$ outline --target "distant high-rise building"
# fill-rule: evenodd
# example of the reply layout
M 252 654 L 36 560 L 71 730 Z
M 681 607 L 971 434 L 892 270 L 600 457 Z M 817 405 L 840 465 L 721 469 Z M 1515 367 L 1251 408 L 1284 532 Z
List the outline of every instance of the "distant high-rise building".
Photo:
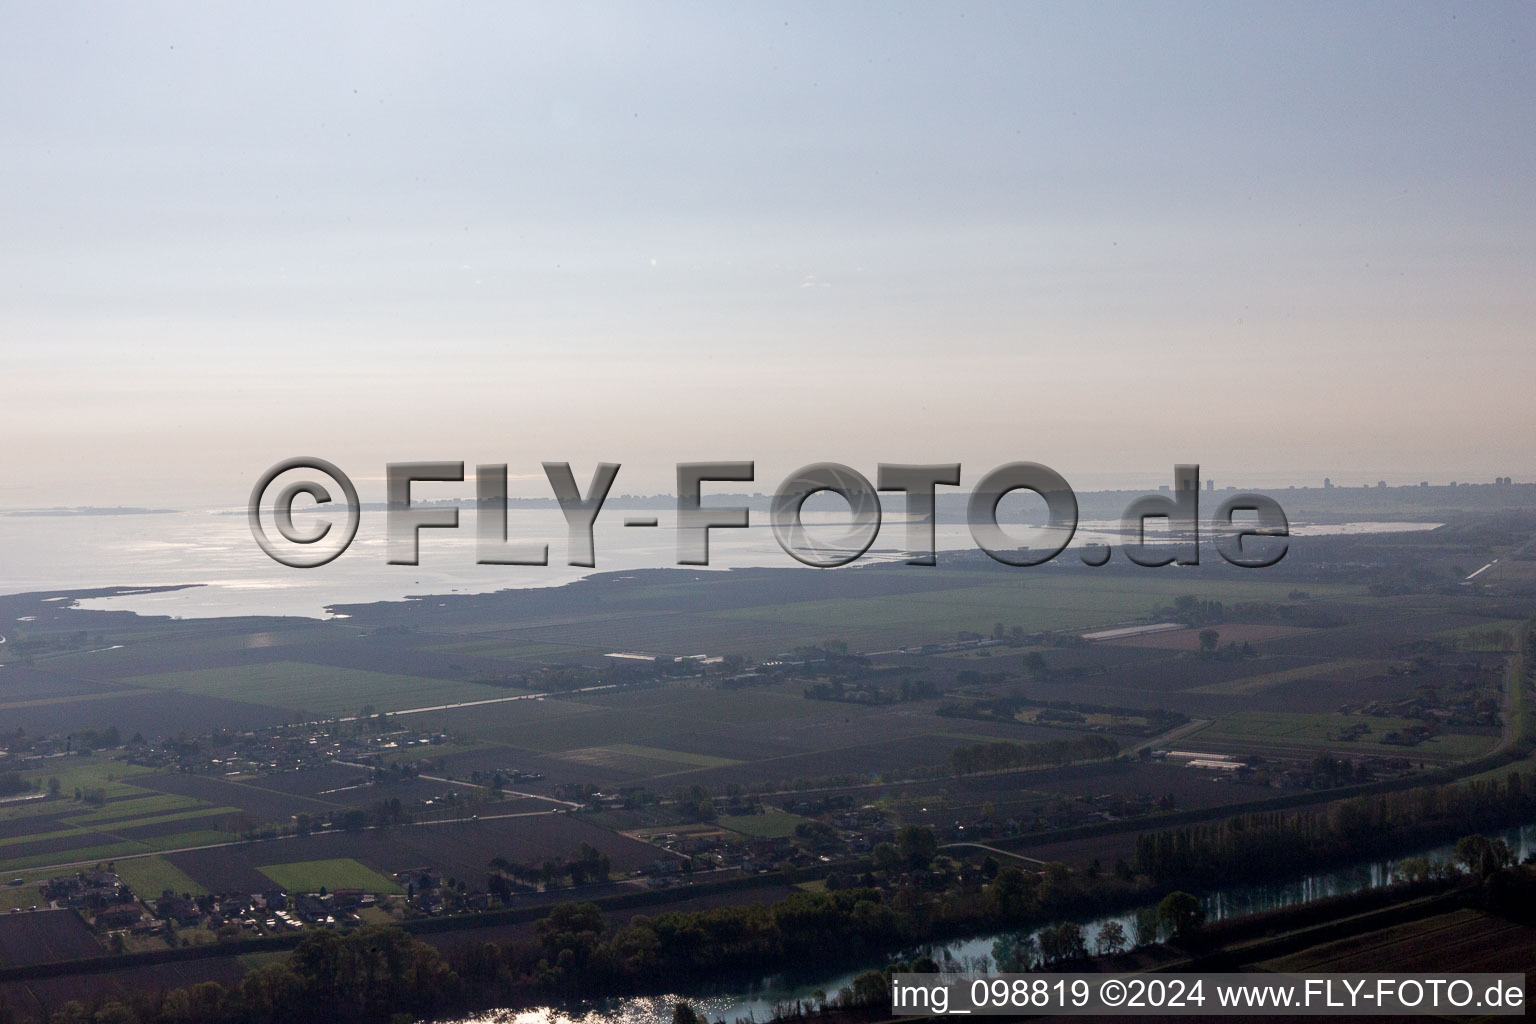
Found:
M 1213 479 L 1207 479 L 1207 491 L 1215 491 L 1215 483 Z
M 1324 484 L 1323 483 L 1324 489 L 1332 489 L 1333 485 L 1330 478 L 1325 477 Z

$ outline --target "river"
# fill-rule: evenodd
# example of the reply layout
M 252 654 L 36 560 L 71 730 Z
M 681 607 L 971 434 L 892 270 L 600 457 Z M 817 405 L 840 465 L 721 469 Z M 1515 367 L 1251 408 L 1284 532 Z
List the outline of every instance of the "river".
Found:
M 690 990 L 653 997 L 616 1000 L 581 1008 L 539 1007 L 517 1011 L 497 1010 L 464 1019 L 455 1024 L 670 1024 L 676 1002 L 686 1000 L 711 1021 L 770 1020 L 775 1016 L 775 1007 L 800 1001 L 813 1002 L 822 994 L 831 999 L 865 969 L 883 966 L 884 960 L 854 969 L 816 974 L 766 976 L 754 989 L 730 992 Z M 1453 863 L 1453 843 L 1414 851 L 1397 858 L 1366 861 L 1331 871 L 1314 873 L 1283 882 L 1225 888 L 1201 894 L 1208 921 L 1234 918 L 1379 887 L 1396 880 L 1397 865 L 1410 858 L 1426 857 L 1433 863 Z M 998 933 L 895 953 L 890 959 L 923 951 L 941 961 L 952 959 L 969 969 L 986 970 Z M 1504 838 L 1519 861 L 1536 851 L 1535 824 L 1493 833 Z M 1099 930 L 1110 921 L 1119 922 L 1128 937 L 1134 935 L 1135 908 L 1123 913 L 1079 921 L 1091 950 Z

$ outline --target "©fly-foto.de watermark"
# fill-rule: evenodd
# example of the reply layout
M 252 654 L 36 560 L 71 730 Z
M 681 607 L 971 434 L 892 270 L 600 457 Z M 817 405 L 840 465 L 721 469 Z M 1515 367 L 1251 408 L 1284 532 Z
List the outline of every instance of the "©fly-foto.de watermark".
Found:
M 825 461 L 802 467 L 783 480 L 772 496 L 768 516 L 774 537 L 786 554 L 806 565 L 829 569 L 856 561 L 870 549 L 882 525 L 880 491 L 905 494 L 907 565 L 935 566 L 936 488 L 961 484 L 961 464 L 879 464 L 874 485 L 855 468 Z M 362 507 L 352 480 L 333 463 L 314 457 L 295 457 L 275 464 L 259 477 L 248 501 L 248 519 L 255 541 L 273 560 L 299 569 L 325 565 L 346 550 L 357 533 Z M 1079 508 L 1075 493 L 1061 474 L 1037 462 L 1010 462 L 989 471 L 974 486 L 967 502 L 966 523 L 977 546 L 996 561 L 1017 567 L 1044 564 L 1066 550 L 1078 528 Z M 1124 556 L 1139 566 L 1197 565 L 1200 552 L 1199 465 L 1176 465 L 1173 492 L 1139 496 L 1125 508 L 1121 518 Z M 754 481 L 755 465 L 750 461 L 677 463 L 676 520 L 677 564 L 687 566 L 709 565 L 710 530 L 748 528 L 750 509 L 704 505 L 703 484 Z M 421 529 L 457 529 L 460 509 L 414 505 L 411 490 L 417 482 L 463 482 L 464 462 L 387 463 L 385 509 L 388 565 L 418 565 Z M 1259 493 L 1237 493 L 1224 498 L 1207 525 L 1216 554 L 1235 567 L 1260 568 L 1278 563 L 1288 550 L 1289 522 L 1277 501 Z M 476 563 L 488 565 L 548 566 L 549 543 L 508 537 L 507 465 L 475 466 Z M 615 463 L 599 463 L 584 494 L 567 462 L 543 462 L 543 470 L 566 521 L 569 566 L 596 567 L 594 526 L 621 466 Z M 849 508 L 845 535 L 829 542 L 811 537 L 801 516 L 807 499 L 823 491 L 839 495 Z M 1030 491 L 1046 502 L 1046 523 L 1003 529 L 997 510 L 1004 497 L 1016 491 Z M 295 503 L 303 496 L 315 510 L 334 502 L 332 487 L 341 493 L 346 515 L 342 526 L 322 518 L 302 529 L 294 520 Z M 1104 566 L 1114 554 L 1108 545 L 1085 545 L 1080 559 L 1089 566 Z M 658 527 L 656 516 L 625 516 L 625 527 Z M 1148 539 L 1147 521 L 1167 520 L 1165 536 Z M 291 478 L 301 470 L 330 477 L 330 486 L 311 477 Z

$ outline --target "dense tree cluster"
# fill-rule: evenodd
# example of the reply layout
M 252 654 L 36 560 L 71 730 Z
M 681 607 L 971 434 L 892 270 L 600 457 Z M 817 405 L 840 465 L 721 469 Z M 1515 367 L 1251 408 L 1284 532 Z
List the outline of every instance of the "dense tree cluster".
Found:
M 549 858 L 537 863 L 519 863 L 498 855 L 489 862 L 494 872 L 488 876 L 488 890 L 506 898 L 514 890 L 508 881 L 527 887 L 533 887 L 541 884 L 547 887 L 558 885 L 567 880 L 577 886 L 608 880 L 612 863 L 609 856 L 584 841 L 576 853 L 567 858 Z
M 401 1014 L 415 1021 L 452 1012 L 464 1002 L 460 979 L 435 948 L 396 928 L 367 927 L 344 935 L 332 930 L 319 930 L 306 937 L 288 961 L 251 969 L 240 984 L 228 987 L 212 982 L 172 990 L 146 991 L 91 1007 L 77 1001 L 69 1001 L 50 1014 L 48 1024 L 303 1024 L 318 1021 L 353 1024 L 390 1021 Z
M 594 904 L 561 903 L 537 924 L 533 942 L 471 942 L 443 953 L 396 928 L 367 927 L 347 934 L 325 929 L 308 935 L 287 962 L 254 968 L 238 986 L 205 983 L 170 992 L 145 993 L 88 1007 L 77 1001 L 56 1009 L 47 1024 L 211 1022 L 215 1024 L 282 1024 L 305 1021 L 351 1024 L 440 1018 L 488 1007 L 515 1006 L 665 990 L 689 979 L 757 978 L 763 969 L 791 963 L 852 964 L 881 958 L 890 949 L 917 942 L 1040 924 L 1068 916 L 1098 912 L 1139 896 L 1130 884 L 1118 878 L 1089 879 L 1055 864 L 1040 875 L 1003 867 L 988 884 L 965 884 L 941 856 L 927 869 L 884 890 L 863 884 L 822 893 L 799 893 L 772 905 L 754 904 L 635 917 L 614 926 Z M 934 859 L 930 829 L 905 829 L 899 852 L 908 865 Z M 851 1006 L 878 989 L 882 972 L 871 972 L 848 998 Z M 14 1020 L 0 1007 L 0 1024 Z
M 1237 815 L 1220 824 L 1198 825 L 1140 835 L 1137 841 L 1135 869 L 1156 881 L 1199 880 L 1203 885 L 1253 879 L 1256 875 L 1293 873 L 1299 870 L 1421 842 L 1430 842 L 1529 819 L 1536 810 L 1536 774 L 1511 771 L 1504 780 L 1473 780 L 1445 786 L 1419 788 L 1334 802 L 1323 812 L 1272 812 Z
M 817 893 L 799 893 L 779 902 L 637 916 L 617 925 L 592 904 L 559 904 L 538 924 L 531 942 L 471 942 L 442 953 L 399 929 L 370 927 L 345 934 L 325 929 L 306 936 L 287 963 L 262 965 L 233 987 L 207 983 L 169 992 L 148 992 L 89 1007 L 75 1001 L 55 1010 L 47 1024 L 167 1024 L 190 1021 L 243 1024 L 321 1021 L 351 1024 L 440 1018 L 481 1009 L 662 991 L 693 980 L 748 978 L 785 964 L 849 964 L 876 959 L 893 948 L 990 931 L 1016 931 L 1015 943 L 999 943 L 998 965 L 1020 967 L 1070 963 L 1088 955 L 1087 939 L 1077 925 L 1057 924 L 1034 936 L 1041 925 L 1161 899 L 1133 919 L 1133 935 L 1112 931 L 1097 936 L 1093 951 L 1104 953 L 1157 940 L 1161 932 L 1185 940 L 1201 929 L 1200 902 L 1186 893 L 1168 893 L 1168 880 L 1191 875 L 1208 884 L 1231 878 L 1251 879 L 1266 861 L 1287 872 L 1328 860 L 1360 856 L 1380 846 L 1463 834 L 1529 816 L 1536 810 L 1536 777 L 1512 772 L 1502 781 L 1481 780 L 1336 802 L 1324 813 L 1242 815 L 1221 825 L 1161 831 L 1138 841 L 1138 875 L 1122 863 L 1112 872 L 1075 872 L 1058 863 L 1030 873 L 1015 866 L 965 867 L 941 855 L 931 829 L 908 825 L 886 852 L 883 888 L 870 872 Z M 1510 852 L 1502 843 L 1471 836 L 1458 843 L 1458 855 L 1500 907 L 1536 907 L 1536 870 L 1509 866 Z M 886 975 L 878 970 L 861 976 L 846 1004 L 877 997 Z M 0 1024 L 15 1019 L 0 1006 Z
M 1038 765 L 1063 765 L 1074 761 L 1098 759 L 1113 757 L 1118 751 L 1118 743 L 1106 736 L 1094 734 L 1077 738 L 1028 743 L 1002 741 L 982 743 L 957 748 L 951 755 L 951 765 L 957 774 L 971 774 L 976 772 L 1005 770 Z

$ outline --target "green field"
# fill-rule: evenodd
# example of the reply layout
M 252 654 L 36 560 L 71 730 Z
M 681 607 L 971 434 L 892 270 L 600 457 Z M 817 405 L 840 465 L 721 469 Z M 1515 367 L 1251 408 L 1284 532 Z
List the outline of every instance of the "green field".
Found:
M 259 871 L 290 892 L 317 892 L 323 887 L 330 891 L 340 888 L 357 888 L 372 893 L 400 894 L 404 890 L 394 882 L 350 858 L 334 859 L 269 865 L 258 867 Z
M 797 826 L 809 819 L 783 811 L 773 810 L 762 814 L 730 816 L 722 816 L 715 821 L 719 826 L 746 836 L 758 838 L 773 838 L 793 836 Z
M 170 823 L 187 820 L 223 815 L 244 813 L 241 808 L 230 806 L 215 806 L 205 805 L 197 808 L 138 818 L 127 818 L 114 820 L 108 825 L 95 824 L 97 831 L 107 831 Z M 64 820 L 70 824 L 82 824 L 81 819 L 69 818 Z
M 209 892 L 206 888 L 162 856 L 131 858 L 117 861 L 115 865 L 117 873 L 128 886 L 142 899 L 154 899 L 166 890 L 181 894 L 201 895 Z
M 66 798 L 34 802 L 31 807 L 41 807 L 55 816 L 63 809 L 77 809 L 79 813 L 56 819 L 64 827 L 0 837 L 0 867 L 7 869 L 107 858 L 153 850 L 226 841 L 230 836 L 221 831 L 207 829 L 139 840 L 121 838 L 120 830 L 187 821 L 195 822 L 241 811 L 233 806 L 216 807 L 187 796 L 153 793 L 120 783 L 109 784 L 115 790 L 128 791 L 99 809 Z M 34 843 L 49 843 L 53 848 L 46 853 L 3 858 L 6 849 Z M 90 781 L 87 772 L 77 771 L 72 776 Z M 109 773 L 96 771 L 97 778 Z
M 650 775 L 665 774 L 670 770 L 681 770 L 730 766 L 741 762 L 730 759 L 631 744 L 621 743 L 606 746 L 564 751 L 558 756 L 578 763 L 616 768 Z
M 799 691 L 804 682 L 785 685 L 792 693 L 769 688 L 734 691 L 676 688 L 648 690 L 641 697 L 633 694 L 592 694 L 573 699 L 513 702 L 446 712 L 432 718 L 457 734 L 466 734 L 518 748 L 554 753 L 606 749 L 618 751 L 637 738 L 647 739 L 706 730 L 714 725 L 729 726 L 751 725 L 797 719 L 813 720 L 847 716 L 848 706 L 829 702 L 805 700 Z M 664 748 L 667 763 L 700 765 L 675 759 L 705 756 Z
M 0 881 L 0 913 L 8 912 L 14 908 L 26 909 L 35 905 L 41 907 L 47 904 L 42 898 L 36 883 L 48 877 L 46 873 L 32 872 L 28 873 L 8 872 Z M 15 886 L 8 884 L 17 877 L 23 878 L 23 884 Z
M 1493 737 L 1459 733 L 1443 733 L 1414 747 L 1399 746 L 1382 743 L 1381 736 L 1417 724 L 1414 720 L 1391 717 L 1372 717 L 1334 713 L 1313 714 L 1247 711 L 1226 716 L 1178 741 L 1181 747 L 1194 749 L 1205 743 L 1219 743 L 1225 746 L 1265 746 L 1300 747 L 1411 758 L 1458 759 L 1473 757 L 1489 749 L 1497 741 Z M 1371 732 L 1349 742 L 1337 740 L 1340 731 L 1361 723 L 1370 725 Z
M 1332 676 L 1344 681 L 1378 675 L 1385 671 L 1390 662 L 1376 659 L 1336 659 L 1323 663 L 1250 675 L 1190 689 L 1184 692 L 1195 694 L 1238 695 L 1255 693 L 1298 680 Z
M 556 643 L 540 640 L 523 639 L 500 633 L 487 636 L 483 634 L 469 634 L 461 641 L 426 645 L 423 649 L 448 654 L 460 654 L 514 661 L 563 663 L 601 652 L 599 648 L 581 645 Z
M 1078 629 L 1148 614 L 1185 594 L 1230 603 L 1245 601 L 1284 601 L 1291 586 L 1281 583 L 1154 578 L 1066 578 L 1035 575 L 996 581 L 989 576 L 979 583 L 976 574 L 951 572 L 935 577 L 961 583 L 953 588 L 864 598 L 854 602 L 835 600 L 787 602 L 715 613 L 719 619 L 757 620 L 818 627 L 824 635 L 851 636 L 863 640 L 886 636 L 909 644 L 950 637 L 960 629 L 990 634 L 994 623 L 1023 626 L 1026 631 Z
M 216 829 L 201 829 L 167 836 L 155 837 L 141 841 L 141 844 L 151 850 L 167 851 L 190 847 L 208 846 L 231 842 L 236 838 L 233 834 Z
M 513 692 L 485 685 L 288 661 L 138 676 L 128 680 L 138 685 L 294 709 L 317 717 L 350 716 L 369 704 L 379 712 L 511 696 Z
M 36 780 L 40 787 L 46 787 L 48 778 L 59 779 L 61 797 L 66 800 L 72 797 L 75 789 L 103 789 L 109 802 L 124 798 L 146 796 L 150 791 L 127 784 L 122 780 L 151 773 L 155 769 L 107 759 L 99 755 L 58 758 L 45 769 L 23 772 L 24 777 Z M 58 800 L 33 800 L 0 807 L 0 820 L 13 820 L 41 814 L 52 814 L 59 811 Z
M 96 834 L 86 830 L 75 828 L 32 833 L 15 836 L 0 838 L 0 848 L 75 836 L 90 836 Z
M 1452 642 L 1460 651 L 1473 652 L 1499 652 L 1513 649 L 1513 640 L 1524 624 L 1522 620 L 1505 619 L 1490 621 L 1474 626 L 1442 631 L 1434 634 L 1435 638 Z
M 112 821 L 144 818 L 153 814 L 166 813 L 206 806 L 204 802 L 193 797 L 175 794 L 153 793 L 142 797 L 127 795 L 111 800 L 104 806 L 87 813 L 71 815 L 64 820 L 71 824 L 84 825 Z M 53 804 L 53 810 L 58 813 L 58 804 Z
M 154 691 L 142 689 L 124 689 L 42 698 L 34 698 L 0 703 L 0 711 L 42 707 L 54 705 L 136 697 Z
M 127 840 L 74 847 L 63 846 L 45 853 L 9 858 L 0 858 L 0 874 L 11 873 L 40 866 L 98 862 L 131 855 L 232 842 L 236 837 L 229 833 L 211 829 L 202 829 L 166 836 L 159 836 L 141 840 Z M 76 834 L 86 843 L 102 837 L 101 833 L 81 830 L 55 834 L 62 839 Z

